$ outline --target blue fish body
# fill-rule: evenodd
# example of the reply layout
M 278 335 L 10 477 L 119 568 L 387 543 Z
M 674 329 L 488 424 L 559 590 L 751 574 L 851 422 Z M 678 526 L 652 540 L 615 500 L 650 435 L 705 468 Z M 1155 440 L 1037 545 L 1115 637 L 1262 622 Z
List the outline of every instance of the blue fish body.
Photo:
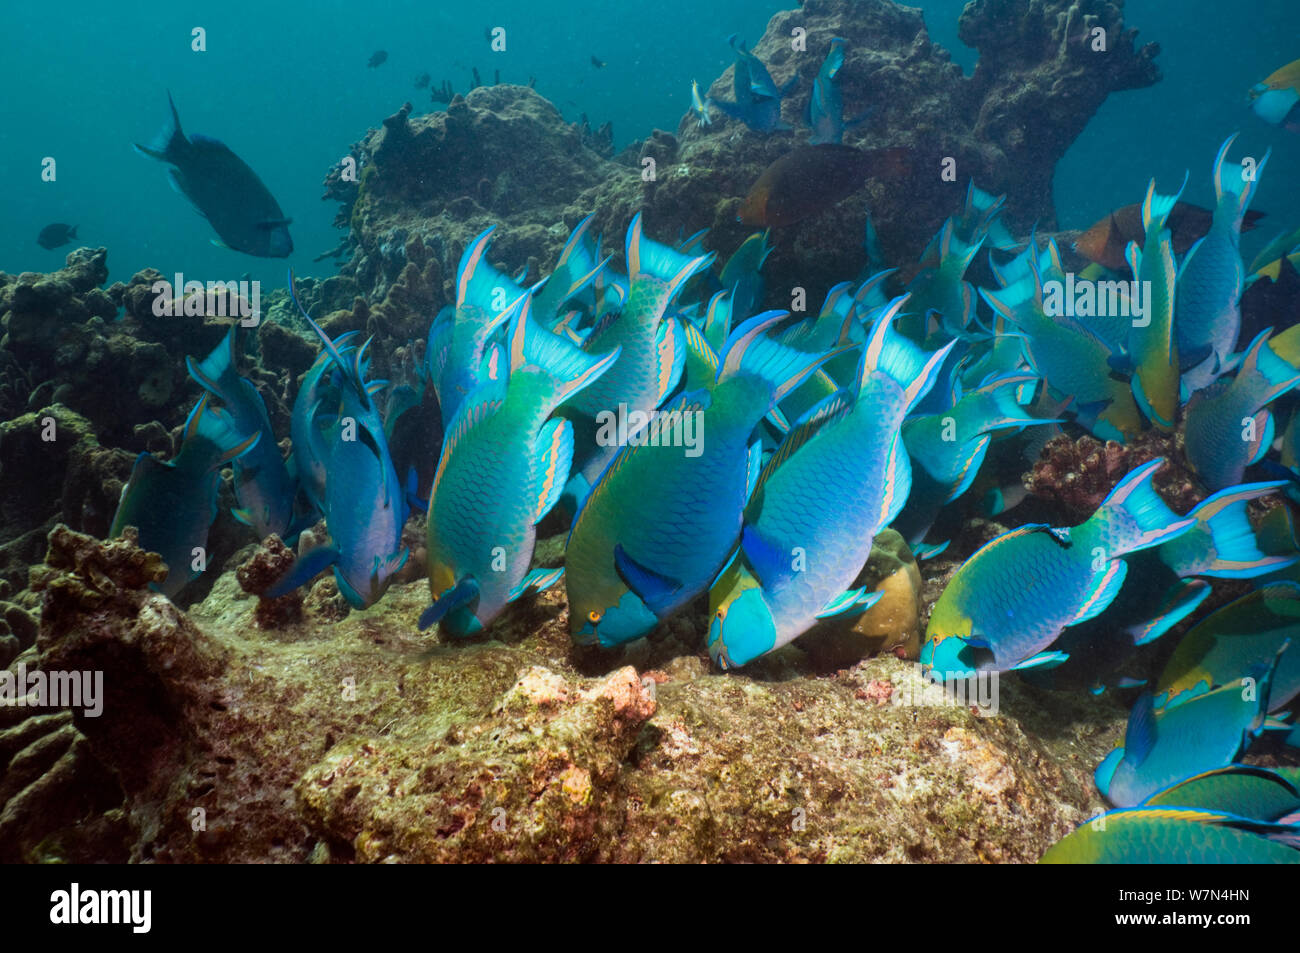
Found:
M 221 467 L 250 450 L 260 440 L 258 435 L 247 436 L 239 433 L 227 413 L 208 407 L 209 396 L 205 393 L 190 413 L 185 424 L 180 450 L 173 461 L 163 463 L 145 452 L 139 455 L 124 489 L 110 529 L 110 538 L 119 537 L 126 526 L 137 527 L 140 547 L 159 554 L 168 567 L 168 574 L 161 584 L 151 583 L 151 588 L 173 598 L 201 572 L 194 564 L 205 565 L 207 533 L 217 514 L 217 496 Z
M 184 195 L 209 222 L 220 238 L 218 243 L 233 250 L 260 257 L 287 257 L 294 248 L 288 229 L 291 220 L 285 216 L 275 199 L 253 170 L 220 141 L 199 135 L 186 136 L 169 93 L 170 122 L 150 146 L 134 146 L 140 153 L 171 165 L 169 176 L 174 189 Z
M 948 348 L 927 355 L 896 332 L 891 324 L 908 299 L 903 295 L 878 317 L 863 352 L 853 398 L 838 394 L 791 432 L 766 467 L 746 508 L 740 550 L 711 587 L 708 648 L 717 665 L 727 669 L 740 666 L 795 639 L 823 617 L 867 608 L 880 596 L 849 588 L 867 561 L 876 532 L 898 515 L 910 487 L 910 470 L 899 430 L 906 413 L 932 385 Z
M 958 679 L 980 671 L 1001 671 L 1059 663 L 1062 656 L 1044 651 L 1069 627 L 1099 615 L 1118 595 L 1128 570 L 1123 555 L 1165 543 L 1193 527 L 1196 520 L 1177 517 L 1151 488 L 1151 478 L 1164 461 L 1158 458 L 1127 474 L 1085 524 L 1064 530 L 1031 523 L 1010 531 L 989 542 L 964 563 L 942 593 L 931 614 L 920 659 L 937 679 Z
M 497 331 L 505 325 L 512 305 L 529 293 L 486 262 L 486 255 L 496 226 L 492 226 L 480 233 L 461 256 L 456 283 L 456 303 L 454 309 L 441 313 L 430 329 L 426 346 L 426 357 L 443 416 L 444 431 L 449 428 L 463 401 L 485 378 L 503 373 L 502 369 L 490 366 L 495 352 L 490 345 Z
M 1084 824 L 1047 850 L 1040 862 L 1060 864 L 1225 864 L 1300 863 L 1300 829 L 1292 825 L 1272 824 L 1230 813 L 1182 807 L 1155 807 L 1112 811 Z
M 1274 353 L 1267 343 L 1272 329 L 1267 329 L 1255 337 L 1232 380 L 1221 379 L 1193 396 L 1187 407 L 1185 422 L 1185 446 L 1187 459 L 1204 485 L 1211 490 L 1218 490 L 1240 482 L 1246 467 L 1259 461 L 1272 445 L 1275 421 L 1267 407 L 1273 400 L 1300 384 L 1300 374 L 1295 367 Z
M 276 598 L 302 585 L 330 566 L 340 592 L 353 608 L 365 609 L 377 602 L 410 554 L 400 541 L 408 506 L 387 445 L 383 422 L 372 396 L 385 382 L 365 383 L 366 345 L 341 350 L 299 305 L 300 313 L 319 338 L 332 368 L 321 373 L 331 375 L 335 386 L 318 399 L 330 403 L 308 411 L 306 422 L 312 433 L 308 440 L 309 451 L 323 463 L 325 482 L 322 507 L 331 541 L 301 555 L 288 572 L 265 593 L 266 598 Z
M 472 635 L 490 625 L 503 608 L 529 588 L 542 588 L 559 578 L 561 570 L 541 570 L 529 577 L 537 523 L 556 504 L 567 481 L 573 453 L 572 425 L 566 420 L 552 417 L 559 405 L 607 372 L 619 358 L 619 350 L 593 357 L 531 319 L 531 302 L 525 300 L 512 307 L 508 380 L 488 380 L 466 398 L 446 437 L 432 491 L 427 522 L 427 556 L 433 605 L 419 619 L 422 630 L 439 621 L 445 631 L 457 636 Z
M 1262 730 L 1269 692 L 1269 668 L 1261 666 L 1254 669 L 1248 685 L 1246 678 L 1157 713 L 1149 691 L 1139 696 L 1130 715 L 1123 746 L 1114 749 L 1095 770 L 1097 788 L 1115 807 L 1132 807 L 1155 793 L 1194 774 L 1231 765 L 1249 741 Z
M 575 521 L 566 550 L 566 583 L 569 595 L 571 632 L 577 642 L 613 646 L 645 635 L 707 588 L 736 546 L 748 492 L 758 474 L 758 453 L 751 437 L 762 416 L 831 354 L 811 354 L 788 348 L 765 334 L 788 315 L 784 312 L 767 312 L 740 325 L 730 336 L 721 358 L 716 357 L 700 332 L 691 326 L 688 333 L 692 348 L 713 370 L 705 387 L 668 403 L 642 433 L 647 436 L 624 445 L 588 496 Z M 675 438 L 691 420 L 701 441 L 694 449 Z
M 1240 252 L 1240 232 L 1243 219 L 1258 185 L 1258 176 L 1269 158 L 1267 153 L 1255 169 L 1255 174 L 1247 181 L 1241 166 L 1234 163 L 1225 164 L 1227 150 L 1236 138 L 1235 133 L 1223 143 L 1216 157 L 1213 172 L 1217 202 L 1210 231 L 1190 249 L 1178 272 L 1175 317 L 1179 357 L 1185 370 L 1183 376 L 1187 390 L 1193 392 L 1209 385 L 1222 371 L 1236 346 L 1241 323 L 1240 300 L 1244 283 L 1244 267 Z
M 187 357 L 188 372 L 203 388 L 220 400 L 231 417 L 236 431 L 246 436 L 259 435 L 257 443 L 233 462 L 234 490 L 240 508 L 233 512 L 238 520 L 250 526 L 260 539 L 275 534 L 291 546 L 300 527 L 291 531 L 294 520 L 293 506 L 297 488 L 277 445 L 263 398 L 254 385 L 247 379 L 239 376 L 235 368 L 235 344 L 236 328 L 232 326 L 223 340 L 201 363 Z
M 733 88 L 735 101 L 731 103 L 710 99 L 708 103 L 715 105 L 731 118 L 738 120 L 757 132 L 787 131 L 792 127 L 783 122 L 780 115 L 781 99 L 797 79 L 797 75 L 790 80 L 785 87 L 778 89 L 766 69 L 756 56 L 746 50 L 743 43 L 737 44 L 734 34 L 730 42 L 736 52 Z

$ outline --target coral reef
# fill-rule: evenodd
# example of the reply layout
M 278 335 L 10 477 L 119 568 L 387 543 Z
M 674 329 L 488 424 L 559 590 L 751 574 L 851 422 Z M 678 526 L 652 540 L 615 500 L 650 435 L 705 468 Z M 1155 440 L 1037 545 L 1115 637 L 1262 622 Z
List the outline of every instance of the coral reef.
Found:
M 1061 525 L 1069 525 L 1080 521 L 1093 513 L 1118 481 L 1130 470 L 1160 455 L 1167 461 L 1154 478 L 1153 485 L 1169 505 L 1178 513 L 1187 513 L 1206 495 L 1188 469 L 1181 450 L 1181 435 L 1146 431 L 1124 444 L 1111 441 L 1102 442 L 1086 434 L 1075 439 L 1065 436 L 1055 437 L 1044 446 L 1040 458 L 1025 477 L 1025 486 L 1035 496 L 1059 504 L 1065 517 Z
M 106 544 L 59 526 L 50 535 L 47 563 L 32 578 L 44 604 L 37 649 L 25 657 L 49 671 L 103 670 L 106 706 L 101 717 L 40 712 L 0 732 L 1 793 L 17 789 L 0 814 L 0 825 L 27 832 L 12 847 L 22 859 L 81 856 L 92 842 L 104 857 L 159 861 L 284 861 L 349 862 L 477 860 L 740 861 L 1029 861 L 1098 807 L 1088 770 L 1119 733 L 1123 713 L 1108 700 L 1048 694 L 1008 679 L 992 711 L 933 696 L 914 666 L 887 654 L 819 678 L 806 654 L 792 645 L 741 677 L 714 674 L 699 646 L 651 671 L 622 667 L 585 677 L 570 664 L 563 595 L 552 590 L 513 611 L 491 641 L 432 644 L 415 636 L 410 623 L 428 598 L 422 581 L 395 586 L 380 606 L 335 621 L 314 613 L 308 598 L 303 620 L 266 631 L 254 624 L 258 604 L 229 571 L 187 616 L 145 587 L 161 568 L 128 537 Z M 92 776 L 100 786 L 80 841 L 68 834 L 68 806 Z M 247 565 L 269 566 L 279 552 L 272 542 Z M 57 798 L 39 798 L 41 785 L 65 785 Z
M 736 219 L 741 199 L 766 166 L 807 138 L 801 126 L 815 75 L 832 36 L 848 40 L 840 81 L 847 116 L 874 108 L 870 122 L 845 136 L 847 144 L 908 149 L 914 173 L 902 184 L 871 183 L 814 219 L 773 231 L 774 251 L 766 267 L 770 306 L 788 305 L 789 289 L 799 285 L 816 301 L 832 283 L 859 272 L 864 263 L 862 236 L 868 207 L 887 260 L 897 264 L 913 261 L 944 219 L 960 207 L 970 178 L 989 191 L 1008 194 L 1006 222 L 1024 234 L 1035 222 L 1049 230 L 1055 223 L 1050 184 L 1057 161 L 1110 93 L 1156 83 L 1155 44 L 1137 48 L 1119 0 L 982 0 L 967 6 L 960 24 L 962 40 L 980 51 L 980 64 L 970 78 L 930 39 L 920 11 L 883 0 L 807 0 L 800 9 L 777 13 L 753 48 L 778 83 L 799 77 L 781 112 L 796 132 L 759 134 L 714 110 L 714 124 L 703 128 L 687 113 L 674 134 L 660 130 L 608 160 L 583 121 L 567 125 L 552 104 L 528 86 L 490 86 L 453 98 L 445 111 L 415 116 L 408 104 L 350 150 L 361 171 L 357 182 L 345 182 L 338 167 L 327 177 L 325 197 L 344 203 L 338 222 L 349 227 L 354 256 L 343 268 L 370 302 L 381 300 L 405 267 L 414 236 L 449 277 L 465 245 L 488 224 L 503 225 L 492 255 L 511 273 L 526 266 L 533 277 L 551 267 L 570 229 L 591 210 L 602 233 L 621 236 L 634 213 L 644 212 L 649 233 L 666 238 L 710 227 L 707 246 L 726 258 L 749 233 Z M 708 88 L 714 98 L 731 99 L 731 67 Z M 806 30 L 806 51 L 792 49 L 792 29 Z M 1105 30 L 1106 52 L 1092 50 L 1093 29 Z M 955 179 L 940 177 L 945 157 L 955 161 Z M 654 159 L 653 176 L 646 174 L 645 159 Z

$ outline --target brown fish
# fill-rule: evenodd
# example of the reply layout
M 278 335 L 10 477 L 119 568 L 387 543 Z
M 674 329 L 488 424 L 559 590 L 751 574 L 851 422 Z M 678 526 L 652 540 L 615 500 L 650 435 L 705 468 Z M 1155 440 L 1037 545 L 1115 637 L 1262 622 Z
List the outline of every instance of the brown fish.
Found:
M 818 214 L 860 188 L 869 179 L 892 179 L 906 176 L 911 170 L 910 151 L 900 147 L 864 151 L 847 146 L 830 143 L 798 147 L 775 161 L 762 173 L 745 198 L 738 217 L 743 224 L 759 227 L 785 226 Z
M 1141 213 L 1141 203 L 1118 208 L 1085 231 L 1074 243 L 1074 250 L 1084 257 L 1113 271 L 1124 272 L 1128 267 L 1124 252 L 1130 240 L 1142 244 L 1145 234 Z M 1166 220 L 1166 228 L 1172 231 L 1172 243 L 1175 254 L 1181 256 L 1198 240 L 1207 233 L 1212 223 L 1213 211 L 1185 202 L 1178 202 Z M 1247 211 L 1242 226 L 1242 232 L 1251 230 L 1264 213 L 1257 211 Z

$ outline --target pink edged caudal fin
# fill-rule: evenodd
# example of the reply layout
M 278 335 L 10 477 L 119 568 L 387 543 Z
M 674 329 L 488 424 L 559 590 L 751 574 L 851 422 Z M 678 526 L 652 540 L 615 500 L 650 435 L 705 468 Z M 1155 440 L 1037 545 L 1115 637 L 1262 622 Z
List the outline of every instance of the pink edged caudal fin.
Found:
M 632 220 L 626 236 L 625 253 L 630 281 L 634 281 L 644 274 L 668 284 L 668 300 L 672 299 L 685 283 L 696 274 L 709 266 L 717 255 L 713 252 L 697 257 L 686 255 L 670 247 L 646 238 L 643 233 L 642 216 L 639 212 Z
M 1168 507 L 1155 491 L 1151 483 L 1155 473 L 1166 464 L 1164 458 L 1156 458 L 1132 471 L 1121 480 L 1085 525 L 1104 527 L 1104 537 L 1110 548 L 1104 555 L 1108 559 L 1162 544 L 1178 537 L 1196 524 L 1195 518 L 1181 518 Z
M 766 383 L 771 387 L 764 415 L 816 370 L 824 362 L 853 348 L 850 346 L 839 347 L 823 353 L 808 353 L 782 344 L 767 333 L 789 316 L 787 311 L 768 311 L 746 320 L 732 331 L 726 343 L 718 376 L 719 381 L 741 375 L 749 375 Z
M 859 387 L 863 384 L 872 373 L 879 371 L 889 375 L 904 391 L 908 409 L 914 407 L 933 386 L 945 358 L 957 342 L 953 341 L 929 355 L 893 329 L 892 325 L 911 295 L 905 294 L 894 299 L 876 318 L 865 347 L 859 369 Z
M 615 363 L 621 354 L 621 347 L 617 347 L 607 354 L 599 355 L 588 354 L 568 338 L 550 331 L 532 317 L 532 301 L 526 298 L 521 301 L 513 319 L 510 338 L 510 376 L 525 371 L 539 371 L 552 381 L 554 390 L 548 398 L 551 410 L 595 381 Z

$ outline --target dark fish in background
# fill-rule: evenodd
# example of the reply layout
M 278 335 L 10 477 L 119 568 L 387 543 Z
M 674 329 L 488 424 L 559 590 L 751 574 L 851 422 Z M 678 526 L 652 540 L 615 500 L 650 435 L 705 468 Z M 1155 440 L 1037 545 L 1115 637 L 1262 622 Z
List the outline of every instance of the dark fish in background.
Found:
M 387 60 L 388 56 L 387 52 L 383 50 L 378 50 L 372 54 L 368 63 L 368 67 L 373 68 L 380 66 Z
M 590 58 L 592 66 L 598 69 L 604 68 L 607 64 L 606 62 L 599 59 L 593 54 Z
M 423 72 L 415 79 L 414 88 L 419 89 L 423 89 L 428 87 L 431 80 L 431 75 L 427 72 Z
M 752 226 L 785 226 L 818 214 L 858 189 L 869 179 L 897 179 L 909 175 L 911 164 L 909 149 L 897 147 L 865 151 L 837 144 L 800 146 L 773 162 L 760 176 L 744 199 L 738 218 L 744 224 Z
M 61 223 L 53 223 L 42 229 L 38 236 L 37 243 L 45 249 L 55 249 L 76 239 L 77 226 L 71 226 Z
M 275 199 L 253 170 L 220 141 L 198 134 L 187 137 L 182 129 L 177 111 L 169 93 L 170 121 L 150 146 L 134 146 L 142 154 L 173 165 L 169 175 L 173 188 L 189 199 L 197 211 L 207 219 L 220 238 L 214 244 L 259 257 L 287 257 L 294 248 L 287 226 L 292 220 L 286 217 Z
M 1128 268 L 1124 252 L 1130 240 L 1142 244 L 1145 235 L 1140 203 L 1118 208 L 1085 231 L 1075 242 L 1073 248 L 1080 255 L 1115 272 L 1125 272 Z M 1173 252 L 1180 257 L 1199 239 L 1207 233 L 1213 220 L 1213 211 L 1185 202 L 1178 202 L 1166 220 L 1166 228 L 1172 231 Z M 1241 231 L 1251 230 L 1265 213 L 1251 210 L 1246 212 Z

